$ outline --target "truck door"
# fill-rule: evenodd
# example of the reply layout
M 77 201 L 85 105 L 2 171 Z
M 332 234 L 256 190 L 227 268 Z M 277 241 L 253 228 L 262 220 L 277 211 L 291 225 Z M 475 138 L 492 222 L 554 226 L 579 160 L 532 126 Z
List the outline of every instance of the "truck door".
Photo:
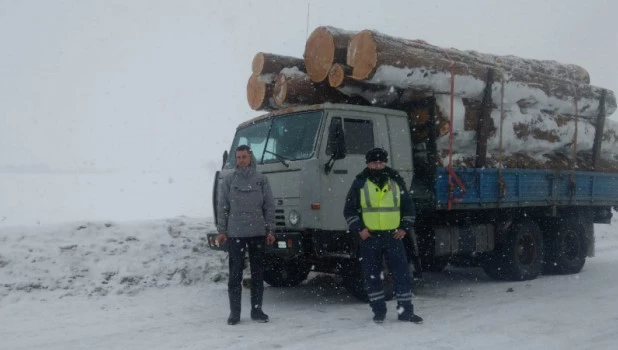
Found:
M 349 116 L 343 113 L 331 115 L 327 122 L 325 137 L 331 136 L 329 130 L 338 126 L 342 128 L 344 136 L 346 152 L 345 157 L 334 162 L 330 172 L 321 171 L 321 196 L 322 200 L 321 207 L 322 228 L 326 230 L 346 230 L 347 226 L 343 217 L 343 209 L 346 195 L 356 175 L 365 168 L 365 153 L 373 147 L 382 147 L 390 152 L 388 138 L 385 128 L 385 115 L 355 113 Z M 333 152 L 330 142 L 323 142 L 320 151 L 321 159 L 329 159 Z

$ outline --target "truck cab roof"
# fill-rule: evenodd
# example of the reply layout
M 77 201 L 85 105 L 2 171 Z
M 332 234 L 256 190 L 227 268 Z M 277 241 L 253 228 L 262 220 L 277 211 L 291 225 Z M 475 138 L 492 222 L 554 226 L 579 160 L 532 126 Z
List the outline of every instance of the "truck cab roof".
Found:
M 339 110 L 352 111 L 376 113 L 399 116 L 403 117 L 407 117 L 407 113 L 399 110 L 370 106 L 330 103 L 322 103 L 324 104 L 307 105 L 303 105 L 284 108 L 261 115 L 239 124 L 237 128 L 242 128 L 246 126 L 271 117 L 293 113 L 310 111 L 321 110 Z

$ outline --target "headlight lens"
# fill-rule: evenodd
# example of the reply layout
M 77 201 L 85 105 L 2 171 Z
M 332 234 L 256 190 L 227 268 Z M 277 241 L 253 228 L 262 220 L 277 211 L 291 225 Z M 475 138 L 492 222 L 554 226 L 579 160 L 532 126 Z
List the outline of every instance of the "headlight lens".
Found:
M 288 219 L 291 225 L 296 225 L 298 224 L 300 220 L 300 216 L 298 212 L 294 210 L 292 210 L 289 212 Z

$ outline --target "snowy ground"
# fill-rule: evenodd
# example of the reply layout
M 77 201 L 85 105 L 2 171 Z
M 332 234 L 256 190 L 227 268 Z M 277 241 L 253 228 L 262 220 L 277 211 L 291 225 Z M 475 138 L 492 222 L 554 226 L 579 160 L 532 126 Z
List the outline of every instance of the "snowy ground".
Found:
M 251 322 L 247 314 L 249 291 L 244 289 L 242 323 L 233 327 L 226 324 L 228 312 L 226 254 L 207 249 L 204 233 L 214 227 L 204 219 L 180 217 L 168 220 L 129 222 L 81 222 L 36 226 L 0 226 L 0 349 L 386 349 L 614 349 L 618 335 L 618 280 L 615 270 L 618 260 L 618 218 L 610 225 L 597 225 L 597 256 L 589 259 L 580 274 L 564 276 L 542 276 L 531 282 L 495 282 L 476 269 L 449 268 L 444 273 L 428 274 L 426 284 L 418 289 L 415 304 L 418 313 L 426 319 L 422 326 L 395 321 L 394 302 L 389 302 L 388 321 L 381 325 L 373 324 L 368 306 L 351 298 L 332 276 L 312 274 L 310 280 L 296 288 L 265 288 L 264 310 L 271 316 L 271 323 L 261 324 Z

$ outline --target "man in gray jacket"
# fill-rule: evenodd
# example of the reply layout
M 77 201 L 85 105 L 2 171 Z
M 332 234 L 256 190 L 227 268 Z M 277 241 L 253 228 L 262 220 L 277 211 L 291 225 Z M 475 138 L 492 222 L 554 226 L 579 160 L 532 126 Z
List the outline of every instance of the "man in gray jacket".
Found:
M 251 319 L 260 322 L 268 322 L 268 316 L 262 311 L 263 285 L 264 242 L 271 245 L 276 241 L 272 232 L 275 223 L 274 206 L 274 201 L 271 189 L 266 177 L 256 170 L 255 162 L 249 147 L 244 144 L 236 148 L 236 167 L 234 172 L 227 175 L 222 179 L 217 206 L 217 214 L 218 218 L 217 227 L 219 234 L 217 238 L 220 245 L 228 241 L 229 269 L 228 292 L 231 312 L 227 321 L 229 325 L 236 325 L 240 320 L 242 290 L 241 286 L 245 254 L 245 250 L 248 246 L 251 275 Z

